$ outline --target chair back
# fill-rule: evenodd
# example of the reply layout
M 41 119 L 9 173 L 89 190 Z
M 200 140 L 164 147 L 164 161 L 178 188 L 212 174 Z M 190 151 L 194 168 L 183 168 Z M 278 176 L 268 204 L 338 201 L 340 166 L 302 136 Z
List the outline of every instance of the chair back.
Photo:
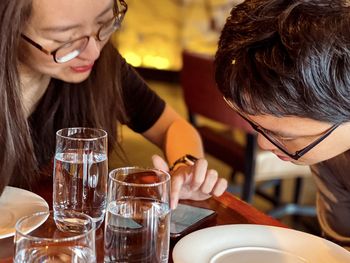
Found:
M 252 132 L 252 129 L 249 124 L 230 108 L 225 102 L 222 95 L 216 85 L 214 78 L 214 61 L 213 57 L 200 54 L 192 53 L 188 51 L 183 51 L 182 55 L 183 65 L 181 73 L 181 83 L 183 90 L 184 98 L 187 108 L 191 114 L 198 114 L 210 119 L 227 125 L 236 128 L 242 129 L 245 131 Z

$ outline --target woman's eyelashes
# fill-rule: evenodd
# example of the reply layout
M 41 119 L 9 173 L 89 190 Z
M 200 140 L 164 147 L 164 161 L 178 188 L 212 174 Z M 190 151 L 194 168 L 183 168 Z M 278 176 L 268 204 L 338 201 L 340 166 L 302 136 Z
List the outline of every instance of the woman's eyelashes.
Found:
M 63 45 L 67 43 L 78 39 L 84 36 L 85 35 L 79 34 L 81 35 L 75 34 L 70 37 L 65 39 L 66 40 L 56 39 L 53 38 L 53 40 L 54 42 L 59 45 Z M 107 19 L 102 20 L 104 21 L 98 22 L 97 22 L 95 30 L 95 34 L 101 27 L 106 27 L 112 23 L 114 19 L 114 17 L 110 17 Z

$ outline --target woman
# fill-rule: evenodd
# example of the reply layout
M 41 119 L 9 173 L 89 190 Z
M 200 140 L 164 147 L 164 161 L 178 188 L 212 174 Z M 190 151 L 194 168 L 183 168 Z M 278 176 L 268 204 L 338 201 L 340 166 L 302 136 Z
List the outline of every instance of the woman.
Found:
M 103 128 L 109 133 L 110 149 L 117 150 L 116 130 L 117 122 L 127 125 L 163 149 L 169 164 L 172 164 L 188 153 L 200 158 L 193 167 L 180 160 L 172 171 L 172 187 L 171 202 L 174 209 L 179 198 L 202 199 L 208 198 L 210 194 L 219 195 L 225 190 L 227 184 L 225 180 L 219 179 L 216 171 L 207 169 L 207 161 L 203 158 L 203 151 L 200 139 L 196 131 L 169 106 L 147 87 L 137 74 L 121 57 L 109 42 L 109 37 L 119 27 L 126 10 L 125 1 L 99 0 L 2 0 L 0 4 L 1 19 L 0 24 L 2 38 L 0 46 L 0 55 L 2 59 L 0 74 L 0 96 L 2 107 L 0 114 L 0 144 L 4 146 L 0 156 L 0 192 L 8 183 L 25 187 L 29 187 L 38 180 L 38 171 L 53 159 L 55 140 L 55 131 L 63 127 L 84 126 Z M 155 168 L 168 169 L 167 163 L 160 156 L 153 156 Z

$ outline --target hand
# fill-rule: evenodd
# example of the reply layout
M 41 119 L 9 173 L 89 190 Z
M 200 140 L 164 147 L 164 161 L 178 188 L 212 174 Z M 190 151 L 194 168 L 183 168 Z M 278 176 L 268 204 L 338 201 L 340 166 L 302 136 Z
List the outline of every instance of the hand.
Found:
M 193 166 L 180 166 L 175 170 L 171 172 L 171 185 L 170 204 L 172 209 L 176 208 L 179 199 L 203 200 L 208 199 L 212 195 L 219 196 L 223 194 L 227 187 L 227 179 L 219 178 L 216 170 L 210 169 L 208 171 L 208 164 L 207 160 L 203 159 L 199 159 Z M 163 158 L 157 155 L 152 156 L 153 163 L 155 168 L 167 171 L 169 171 L 168 165 Z

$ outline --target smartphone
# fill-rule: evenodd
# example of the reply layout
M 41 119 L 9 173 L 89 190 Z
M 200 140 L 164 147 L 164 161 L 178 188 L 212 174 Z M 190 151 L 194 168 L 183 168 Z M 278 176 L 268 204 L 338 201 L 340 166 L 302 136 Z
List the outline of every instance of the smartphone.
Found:
M 206 222 L 210 219 L 212 219 L 216 216 L 216 212 L 214 210 L 203 208 L 182 204 L 178 204 L 177 208 L 171 212 L 170 234 L 171 238 L 177 238 L 182 236 L 192 231 L 197 229 L 198 227 Z

